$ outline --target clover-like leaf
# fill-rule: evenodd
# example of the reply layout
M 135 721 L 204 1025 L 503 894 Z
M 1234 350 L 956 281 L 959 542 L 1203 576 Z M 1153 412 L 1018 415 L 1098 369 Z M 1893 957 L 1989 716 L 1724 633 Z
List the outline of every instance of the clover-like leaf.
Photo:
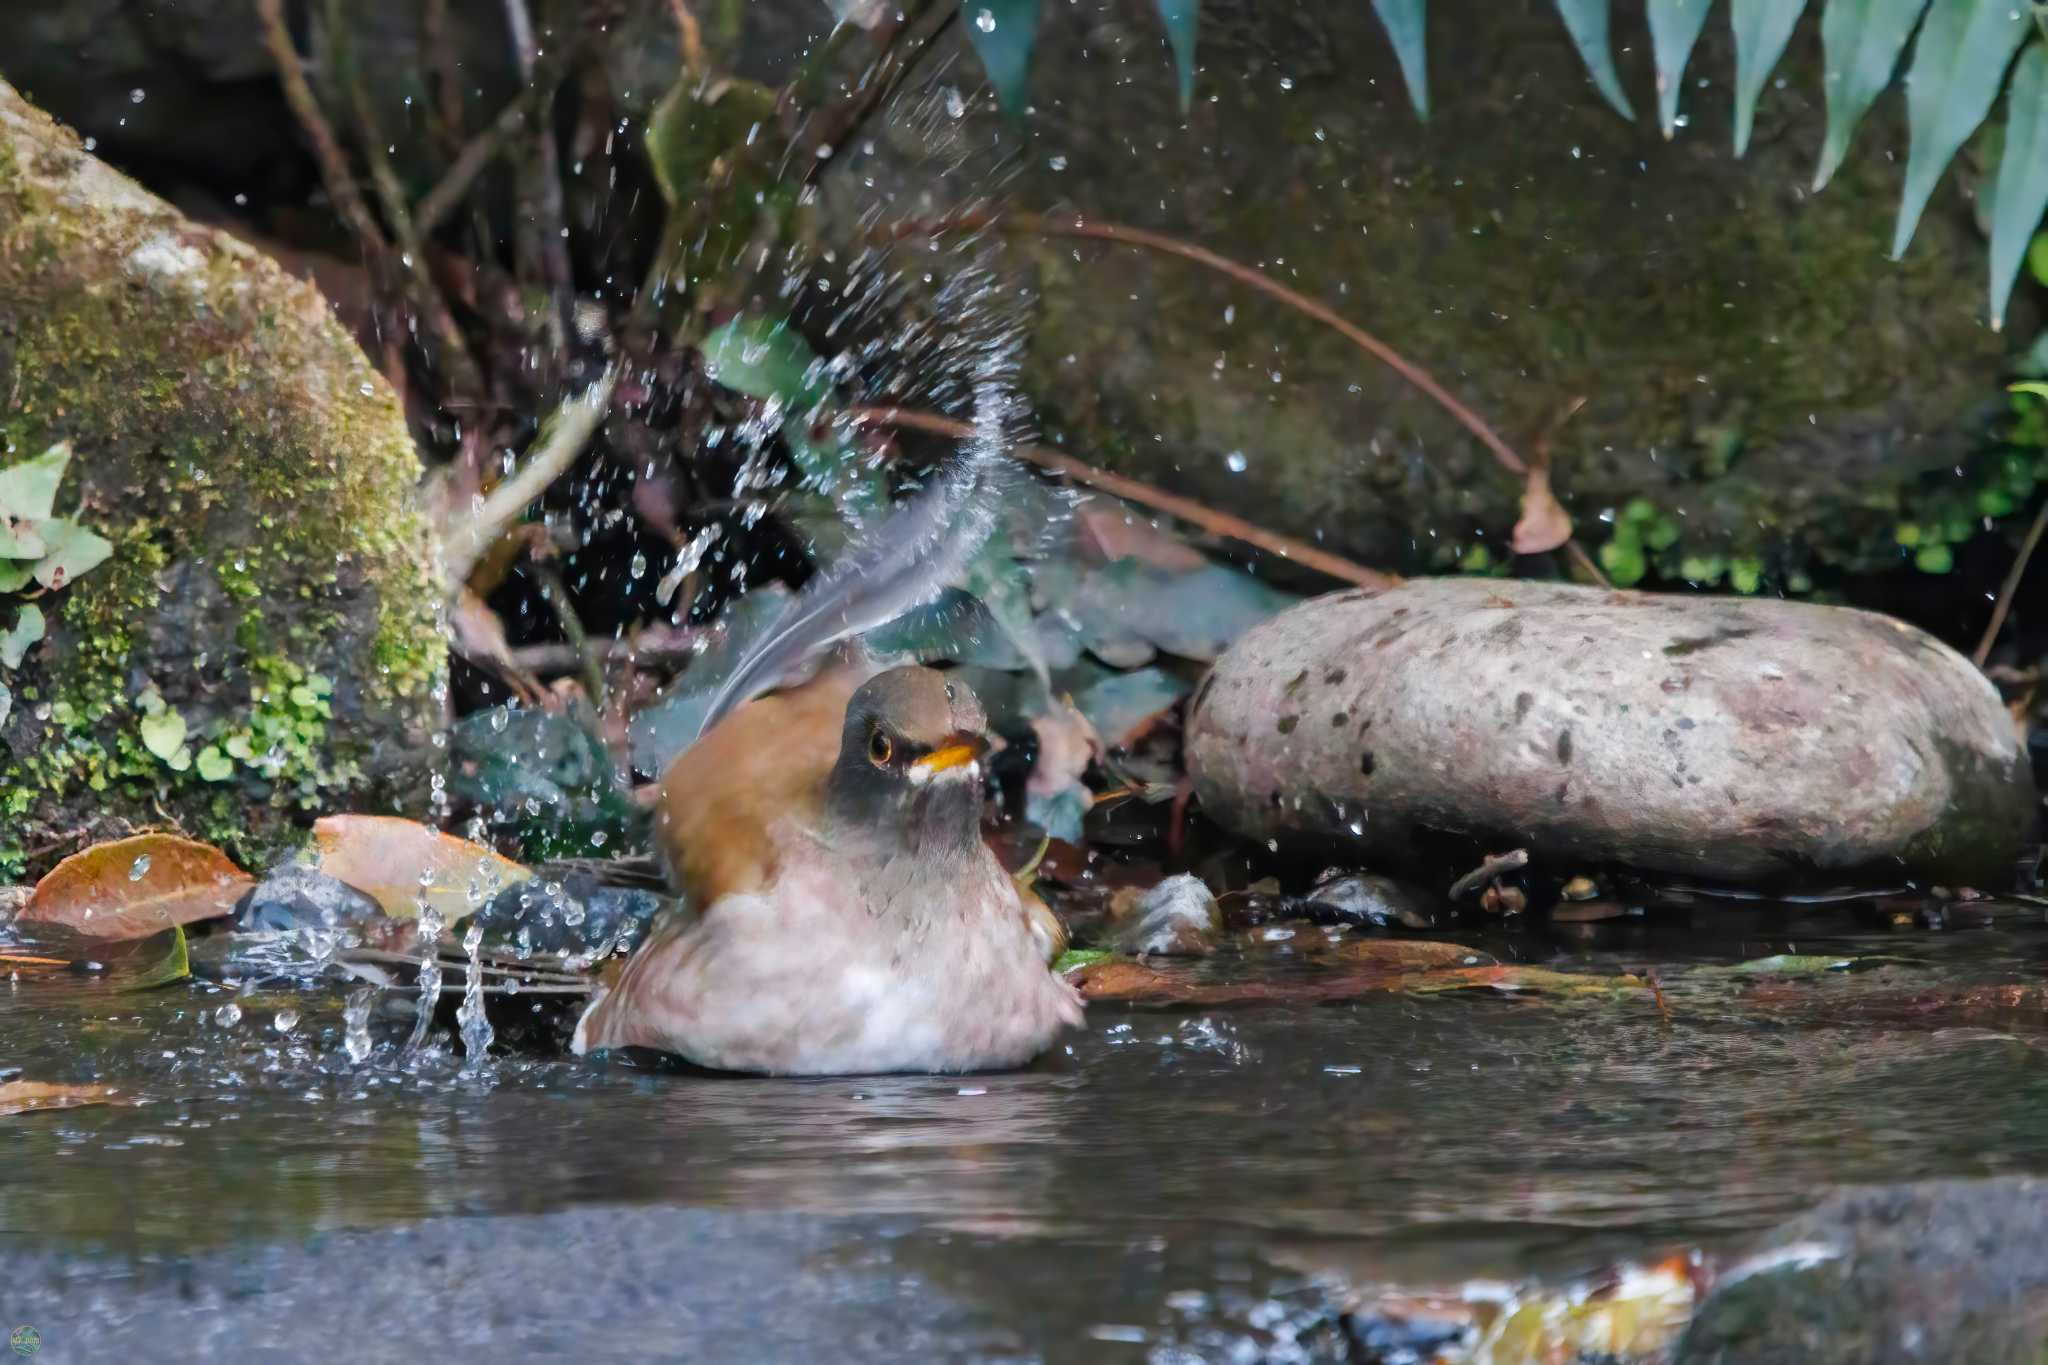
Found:
M 800 413 L 815 407 L 831 391 L 817 357 L 805 339 L 784 319 L 742 315 L 713 330 L 701 343 L 700 352 L 711 379 L 725 387 L 754 398 L 779 400 Z
M 187 733 L 187 723 L 177 711 L 168 707 L 143 716 L 138 728 L 145 748 L 152 754 L 167 763 L 173 763 L 184 744 Z
M 114 553 L 112 544 L 76 522 L 66 519 L 56 519 L 44 523 L 41 529 L 46 548 L 34 571 L 35 580 L 47 588 L 60 589 L 105 562 Z
M 214 783 L 223 782 L 233 775 L 234 763 L 217 745 L 208 745 L 200 750 L 195 759 L 196 773 L 203 781 Z
M 34 458 L 0 470 L 0 518 L 21 522 L 37 522 L 47 520 L 53 515 L 56 492 L 71 457 L 71 449 L 67 443 L 58 443 Z
M 11 669 L 18 668 L 28 649 L 43 639 L 46 632 L 46 624 L 43 612 L 35 604 L 23 604 L 14 625 L 4 633 L 0 633 L 0 667 Z

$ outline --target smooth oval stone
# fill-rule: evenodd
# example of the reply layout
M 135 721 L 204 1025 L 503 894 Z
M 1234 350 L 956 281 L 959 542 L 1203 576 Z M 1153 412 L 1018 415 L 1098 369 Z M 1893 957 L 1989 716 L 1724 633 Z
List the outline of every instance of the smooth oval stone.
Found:
M 1998 693 L 1968 661 L 1924 632 L 1875 613 L 1774 600 L 1672 596 L 1498 580 L 1434 579 L 1310 600 L 1249 631 L 1217 662 L 1190 705 L 1186 759 L 1205 813 L 1247 837 L 1344 845 L 1361 859 L 1399 860 L 1444 835 L 1492 849 L 1527 847 L 1538 860 L 1627 864 L 1724 882 L 1783 884 L 1861 876 L 2005 881 L 2034 813 L 2032 776 Z

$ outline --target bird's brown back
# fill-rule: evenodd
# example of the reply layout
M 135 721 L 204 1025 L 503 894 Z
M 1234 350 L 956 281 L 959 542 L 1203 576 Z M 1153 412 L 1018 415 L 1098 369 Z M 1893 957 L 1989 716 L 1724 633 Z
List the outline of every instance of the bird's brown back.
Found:
M 776 823 L 789 814 L 806 821 L 816 820 L 827 777 L 837 758 L 848 700 L 871 671 L 856 665 L 834 665 L 803 685 L 751 701 L 721 720 L 672 763 L 662 777 L 655 822 L 655 844 L 678 888 L 701 913 L 727 894 L 761 891 L 775 874 L 778 854 L 772 835 Z

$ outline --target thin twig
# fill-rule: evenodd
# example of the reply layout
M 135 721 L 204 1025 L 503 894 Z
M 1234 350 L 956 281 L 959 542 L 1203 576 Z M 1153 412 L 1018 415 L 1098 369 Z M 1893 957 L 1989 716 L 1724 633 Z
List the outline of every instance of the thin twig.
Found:
M 1396 372 L 1404 380 L 1433 400 L 1485 445 L 1503 469 L 1525 476 L 1529 466 L 1492 427 L 1442 386 L 1432 375 L 1391 347 L 1321 303 L 1255 269 L 1198 245 L 1135 226 L 1023 213 L 999 213 L 990 209 L 969 209 L 935 218 L 905 220 L 879 230 L 891 240 L 987 229 L 1044 237 L 1071 237 L 1111 242 L 1175 256 L 1199 264 L 1279 301 L 1334 330 Z
M 366 257 L 374 261 L 388 253 L 389 245 L 354 181 L 345 156 L 306 78 L 282 11 L 282 0 L 256 0 L 258 15 L 264 31 L 264 41 L 275 66 L 284 96 L 312 145 L 322 176 L 322 181 L 336 209 L 357 236 Z
M 1175 256 L 1208 268 L 1279 301 L 1335 331 L 1396 372 L 1405 381 L 1434 401 L 1481 442 L 1505 470 L 1526 479 L 1529 464 L 1485 421 L 1441 385 L 1429 372 L 1325 305 L 1255 269 L 1196 244 L 1135 226 L 1023 213 L 1000 214 L 990 209 L 971 209 L 935 218 L 905 220 L 880 229 L 880 236 L 892 240 L 990 228 L 1034 236 L 1082 238 L 1110 242 Z M 1574 565 L 1601 587 L 1611 585 L 1583 546 L 1573 539 L 1564 546 Z
M 1130 477 L 1099 469 L 1057 450 L 1037 445 L 1019 445 L 1013 449 L 1020 458 L 1079 483 L 1161 511 L 1213 534 L 1244 543 L 1346 582 L 1377 590 L 1398 586 L 1401 578 L 1366 567 L 1295 538 L 1267 530 L 1235 516 Z M 971 422 L 914 409 L 886 406 L 854 409 L 849 415 L 858 423 L 922 431 L 957 439 L 968 439 L 974 434 Z
M 587 641 L 583 649 L 563 644 L 538 644 L 512 648 L 508 656 L 521 667 L 539 676 L 557 676 L 578 671 L 590 656 L 605 664 L 625 664 L 657 669 L 676 667 L 702 654 L 707 635 L 705 631 L 689 628 L 663 628 L 659 635 L 647 632 L 631 638 Z
M 425 0 L 421 13 L 422 45 L 431 63 L 434 79 L 433 113 L 436 138 L 446 153 L 454 153 L 461 145 L 462 113 L 461 76 L 449 29 L 448 0 Z M 430 233 L 432 228 L 423 226 L 422 233 Z
M 371 180 L 400 249 L 400 263 L 409 282 L 413 303 L 439 341 L 453 391 L 480 400 L 484 393 L 482 376 L 447 303 L 432 277 L 422 235 L 414 223 L 366 88 L 344 43 L 339 3 L 330 0 L 330 40 L 341 70 L 334 74 L 348 92 L 355 109 L 371 171 Z
M 525 126 L 544 95 L 553 96 L 556 82 L 535 82 L 515 95 L 489 126 L 461 148 L 440 179 L 420 201 L 413 217 L 421 236 L 431 235 L 460 203 L 475 180 L 510 139 L 516 136 Z
M 706 71 L 706 60 L 701 27 L 685 0 L 669 0 L 669 6 L 679 30 L 682 60 L 686 72 L 695 78 L 702 78 Z
M 1503 854 L 1487 856 L 1478 867 L 1457 879 L 1447 893 L 1451 900 L 1458 900 L 1507 873 L 1525 868 L 1531 859 L 1527 849 L 1516 849 Z
M 458 590 L 481 555 L 581 454 L 605 416 L 620 369 L 615 363 L 581 393 L 564 400 L 549 419 L 522 467 L 493 490 L 477 513 L 444 533 L 444 552 L 450 593 Z
M 1973 655 L 1973 660 L 1980 669 L 1986 664 L 1990 652 L 2002 628 L 2031 557 L 2048 527 L 2048 501 L 2044 501 L 2031 526 L 2003 583 L 1990 620 Z
M 541 585 L 543 599 L 548 603 L 567 639 L 580 661 L 579 673 L 593 706 L 602 709 L 604 696 L 603 662 L 590 650 L 588 635 L 574 607 L 566 584 L 552 564 L 529 561 L 528 570 Z
M 946 0 L 922 0 L 902 7 L 906 17 L 882 38 L 883 50 L 844 101 L 815 115 L 790 142 L 781 170 L 786 173 L 795 161 L 801 181 L 808 183 L 820 176 L 831 162 L 824 151 L 849 145 L 873 114 L 890 100 L 914 65 L 958 16 L 961 7 Z M 818 60 L 783 89 L 782 103 L 792 101 L 798 88 L 831 65 L 833 44 L 822 44 Z
M 566 219 L 560 181 L 560 160 L 552 123 L 543 118 L 536 124 L 532 162 L 522 167 L 521 205 L 532 213 L 532 233 L 541 275 L 553 304 L 548 317 L 553 343 L 558 351 L 566 347 L 573 304 L 573 281 L 565 228 Z M 502 0 L 522 76 L 529 86 L 536 83 L 537 43 L 526 0 Z

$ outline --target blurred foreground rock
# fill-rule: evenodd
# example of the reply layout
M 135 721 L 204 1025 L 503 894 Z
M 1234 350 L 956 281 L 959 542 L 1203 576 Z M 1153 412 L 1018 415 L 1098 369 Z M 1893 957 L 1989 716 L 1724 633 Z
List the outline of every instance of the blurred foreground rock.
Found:
M 2032 777 L 1996 689 L 1967 661 L 1923 632 L 1877 614 L 1779 601 L 1665 596 L 1523 582 L 1440 579 L 1313 599 L 1248 632 L 1217 664 L 1190 707 L 1186 758 L 1205 812 L 1244 836 L 1342 848 L 1350 856 L 1399 862 L 1434 847 L 1528 848 L 1535 860 L 1624 864 L 1721 882 L 1773 884 L 1918 877 L 1985 886 L 2003 885 L 2035 812 Z
M 1979 1181 L 1947 1181 L 1844 1192 L 1771 1234 L 1748 1259 L 1729 1269 L 1695 1317 L 1677 1356 L 1680 1365 L 1903 1365 L 1909 1362 L 1968 1362 L 1972 1365 L 2038 1365 L 2048 1352 L 2048 1183 L 2031 1177 Z
M 59 507 L 115 546 L 107 562 L 40 600 L 49 633 L 5 679 L 15 702 L 0 731 L 0 870 L 143 824 L 173 823 L 258 865 L 309 803 L 427 797 L 420 764 L 444 666 L 433 539 L 413 494 L 419 466 L 396 399 L 316 292 L 249 247 L 193 223 L 86 153 L 76 138 L 0 82 L 0 467 L 66 440 L 75 452 Z

